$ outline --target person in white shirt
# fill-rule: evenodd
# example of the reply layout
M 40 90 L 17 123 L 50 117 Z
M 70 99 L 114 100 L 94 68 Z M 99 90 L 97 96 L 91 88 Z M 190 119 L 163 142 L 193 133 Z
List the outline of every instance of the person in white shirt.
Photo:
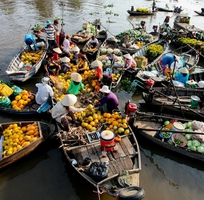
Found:
M 97 47 L 99 43 L 98 39 L 94 36 L 93 35 L 89 41 L 89 45 L 92 47 L 90 48 L 96 48 Z
M 35 99 L 37 104 L 41 105 L 46 102 L 47 102 L 47 101 L 49 97 L 53 97 L 54 93 L 52 87 L 49 85 L 48 84 L 50 80 L 49 77 L 46 77 L 42 78 L 42 83 L 38 83 L 36 84 L 37 90 L 37 94 L 36 92 Z
M 69 53 L 70 47 L 70 35 L 66 35 L 66 37 L 65 37 L 62 45 L 63 47 L 63 52 L 68 56 L 71 54 Z
M 51 114 L 52 118 L 56 120 L 61 127 L 66 131 L 70 131 L 69 121 L 67 117 L 67 115 L 71 117 L 72 118 L 72 122 L 77 125 L 78 123 L 75 118 L 73 112 L 81 112 L 86 109 L 84 108 L 78 108 L 74 107 L 74 105 L 77 101 L 77 97 L 73 94 L 68 94 L 64 96 L 64 97 L 61 101 L 57 102 L 57 103 L 51 110 Z

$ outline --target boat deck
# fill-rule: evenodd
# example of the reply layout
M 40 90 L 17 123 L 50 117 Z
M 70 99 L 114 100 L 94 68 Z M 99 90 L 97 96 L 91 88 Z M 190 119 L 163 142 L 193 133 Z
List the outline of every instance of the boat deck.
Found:
M 123 137 L 121 141 L 116 143 L 117 147 L 117 151 L 109 151 L 105 152 L 107 153 L 105 157 L 102 156 L 102 151 L 101 146 L 99 142 L 95 143 L 85 146 L 76 148 L 71 151 L 78 163 L 79 167 L 83 167 L 83 163 L 84 159 L 88 157 L 89 158 L 94 162 L 108 162 L 109 164 L 109 169 L 108 176 L 112 176 L 119 173 L 123 170 L 129 170 L 133 169 L 133 162 L 131 158 L 132 157 L 136 154 L 134 146 L 131 143 L 128 137 Z
M 144 129 L 142 128 L 149 129 L 158 129 L 159 128 L 159 124 L 154 122 L 146 122 L 146 120 L 144 124 L 144 121 L 135 121 L 133 125 L 136 127 L 140 128 L 138 129 Z M 153 138 L 155 134 L 155 132 L 154 131 L 146 131 L 147 134 L 152 136 Z

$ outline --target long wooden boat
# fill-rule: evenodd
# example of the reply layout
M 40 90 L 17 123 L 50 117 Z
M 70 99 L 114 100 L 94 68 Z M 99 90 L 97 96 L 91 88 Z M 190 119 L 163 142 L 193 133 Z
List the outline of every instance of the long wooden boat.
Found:
M 195 11 L 194 10 L 195 13 L 201 16 L 204 16 L 204 13 L 203 12 Z
M 203 133 L 195 132 L 192 129 L 191 132 L 186 132 L 190 130 L 191 129 L 184 130 L 179 132 L 177 129 L 173 130 L 170 129 L 170 136 L 166 138 L 161 135 L 161 130 L 163 127 L 168 127 L 168 125 L 166 126 L 164 124 L 166 120 L 167 124 L 169 121 L 169 127 L 173 127 L 172 126 L 172 123 L 176 122 L 180 122 L 185 125 L 189 122 L 191 123 L 193 121 L 164 114 L 160 114 L 147 112 L 138 112 L 134 118 L 131 122 L 131 126 L 136 136 L 141 136 L 146 139 L 153 144 L 158 146 L 159 147 L 164 148 L 172 152 L 173 153 L 180 154 L 181 156 L 185 156 L 185 157 L 194 159 L 198 161 L 204 161 L 204 157 L 203 153 L 200 153 L 194 149 L 194 151 L 189 148 L 191 147 L 186 145 L 186 140 L 187 140 L 187 144 L 191 144 L 190 143 L 189 141 L 194 139 L 199 141 L 199 137 L 203 135 Z M 183 141 L 185 146 L 174 143 L 172 141 L 176 136 L 179 140 L 179 137 Z M 189 140 L 188 140 L 183 136 L 186 134 L 190 135 L 190 138 L 186 136 Z
M 162 113 L 166 113 L 170 114 L 173 113 L 176 115 L 193 119 L 202 120 L 203 122 L 204 118 L 204 112 L 201 108 L 201 102 L 196 105 L 198 106 L 194 106 L 191 96 L 168 96 L 158 91 L 154 90 L 153 93 L 147 93 L 143 92 L 142 94 L 143 100 L 146 102 L 140 102 L 140 106 L 143 107 L 150 108 L 150 111 L 157 110 L 158 110 Z
M 89 45 L 89 40 L 87 41 L 83 48 L 83 52 L 85 52 L 87 54 L 92 56 L 95 55 L 102 44 L 107 38 L 107 32 L 103 30 L 99 32 L 96 36 L 97 40 L 98 38 L 99 44 L 97 47 L 93 48 L 92 49 Z
M 175 17 L 174 22 L 174 28 L 182 29 L 185 30 L 193 32 L 200 32 L 203 30 L 199 28 L 194 26 L 195 25 L 190 25 L 190 16 L 187 14 L 179 14 Z
M 158 7 L 156 7 L 157 12 L 158 11 L 167 12 L 174 12 L 174 10 L 166 8 Z
M 130 127 L 130 134 L 118 136 L 112 136 L 113 132 L 102 128 L 102 126 L 95 131 L 91 132 L 84 128 L 80 126 L 81 127 L 72 127 L 71 132 L 64 131 L 59 129 L 59 133 L 58 135 L 60 138 L 62 148 L 66 158 L 76 172 L 82 177 L 94 186 L 96 187 L 98 195 L 100 196 L 101 192 L 105 192 L 111 196 L 116 197 L 120 191 L 124 190 L 129 187 L 139 187 L 139 173 L 141 169 L 141 160 L 140 151 L 137 140 Z M 104 133 L 108 136 L 111 134 L 111 138 L 108 139 L 106 144 L 103 144 L 102 138 Z M 140 198 L 144 197 L 144 190 L 141 194 Z M 120 138 L 117 143 L 116 138 Z M 99 167 L 103 171 L 99 172 Z M 112 144 L 107 144 L 111 141 Z
M 154 15 L 154 12 L 141 12 L 129 10 L 126 11 L 130 14 L 129 15 L 139 16 L 143 16 Z
M 53 103 L 51 99 L 46 105 L 41 106 L 36 103 L 35 99 L 35 95 L 36 94 L 31 91 L 24 89 L 20 88 L 20 87 L 13 84 L 6 83 L 2 81 L 0 81 L 1 90 L 0 93 L 2 95 L 0 99 L 0 112 L 2 113 L 16 115 L 43 115 L 47 116 L 48 114 L 45 110 L 51 108 Z M 42 106 L 46 106 L 48 108 L 43 107 L 43 109 L 42 110 Z M 8 94 L 8 91 L 10 91 L 9 95 Z M 41 110 L 41 112 L 37 111 Z M 4 95 L 8 95 L 9 96 L 7 96 Z
M 139 85 L 141 85 L 142 88 L 143 86 L 143 84 L 150 78 L 154 80 L 156 88 L 157 87 L 162 85 L 160 84 L 164 84 L 167 85 L 169 81 L 167 81 L 166 76 L 163 76 L 162 73 L 162 68 L 160 62 L 161 57 L 165 55 L 166 54 L 170 53 L 183 58 L 186 60 L 186 66 L 188 66 L 188 68 L 190 75 L 189 80 L 196 78 L 196 81 L 198 81 L 198 77 L 200 73 L 194 72 L 194 71 L 196 68 L 200 57 L 198 53 L 193 50 L 195 49 L 191 49 L 187 51 L 179 54 L 175 51 L 169 51 L 164 54 L 161 55 L 157 58 L 151 63 L 150 63 L 145 67 L 138 72 L 135 77 L 139 82 L 138 86 Z M 202 77 L 202 76 L 203 75 L 199 76 Z
M 46 55 L 48 46 L 47 40 L 46 39 L 42 39 L 41 42 L 38 43 L 42 45 L 38 51 L 28 51 L 27 47 L 26 46 L 22 48 L 20 52 L 17 53 L 12 60 L 9 65 L 6 71 L 6 72 L 9 77 L 11 81 L 15 81 L 24 82 L 31 78 L 34 75 L 38 72 Z
M 51 127 L 47 124 L 42 122 L 36 121 L 25 121 L 21 122 L 15 122 L 1 123 L 0 126 L 0 148 L 1 152 L 0 163 L 0 169 L 10 165 L 15 162 L 29 154 L 37 148 L 54 130 L 51 130 Z M 8 142 L 8 138 L 10 138 L 14 141 L 15 140 L 16 142 Z M 18 130 L 18 132 L 15 132 L 15 131 L 16 126 Z M 35 130 L 32 132 L 28 130 Z M 12 132 L 12 135 L 8 134 Z M 36 129 L 32 129 L 33 127 Z M 19 132 L 21 129 L 21 133 Z M 54 128 L 53 126 L 52 129 Z

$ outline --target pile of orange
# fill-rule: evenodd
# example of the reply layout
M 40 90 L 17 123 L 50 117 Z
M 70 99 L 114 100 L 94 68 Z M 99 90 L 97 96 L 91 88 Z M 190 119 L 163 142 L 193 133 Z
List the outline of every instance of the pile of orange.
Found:
M 100 111 L 96 111 L 93 106 L 93 105 L 90 104 L 87 109 L 82 112 L 75 112 L 75 118 L 79 121 L 81 122 L 81 126 L 89 131 L 94 131 L 100 128 L 100 126 L 104 125 L 106 126 L 106 130 L 109 130 L 115 133 L 116 135 L 121 134 L 129 134 L 130 132 L 127 120 L 123 118 L 123 116 L 118 112 L 110 113 L 106 113 L 102 114 Z
M 15 95 L 15 100 L 14 100 L 11 102 L 12 108 L 16 110 L 20 110 L 24 108 L 28 103 L 34 99 L 34 95 L 26 90 L 23 90 L 21 93 L 16 96 Z
M 4 138 L 3 145 L 3 149 L 2 156 L 5 157 L 10 155 L 14 153 L 19 150 L 28 145 L 39 138 L 39 128 L 37 123 L 35 122 L 25 126 L 21 126 L 15 123 L 8 126 L 3 132 Z

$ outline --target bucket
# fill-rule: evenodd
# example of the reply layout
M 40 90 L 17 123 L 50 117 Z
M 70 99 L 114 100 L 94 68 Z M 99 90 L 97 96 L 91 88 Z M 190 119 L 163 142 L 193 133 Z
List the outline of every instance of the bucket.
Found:
M 100 137 L 100 141 L 102 150 L 108 151 L 112 151 L 115 145 L 115 139 L 114 141 L 115 136 L 113 132 L 108 130 L 104 130 L 106 131 L 102 131 Z
M 172 131 L 184 131 L 185 127 L 184 126 L 181 122 L 174 122 L 172 127 Z
M 90 24 L 88 23 L 83 23 L 82 26 L 83 29 L 88 29 L 90 26 Z
M 43 41 L 41 42 L 36 43 L 37 47 L 41 48 L 41 47 L 45 46 L 45 43 Z

